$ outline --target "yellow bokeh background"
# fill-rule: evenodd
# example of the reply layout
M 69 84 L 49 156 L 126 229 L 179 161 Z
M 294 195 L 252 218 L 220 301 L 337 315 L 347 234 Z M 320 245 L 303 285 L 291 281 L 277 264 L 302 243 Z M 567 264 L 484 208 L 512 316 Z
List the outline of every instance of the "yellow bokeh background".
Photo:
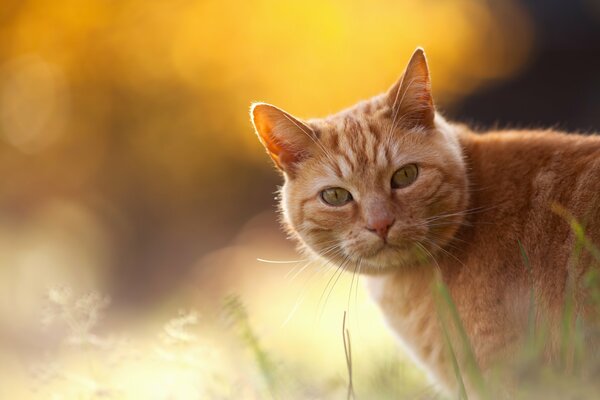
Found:
M 402 1 L 258 1 L 26 0 L 4 0 L 0 9 L 0 300 L 0 398 L 150 398 L 152 393 L 181 398 L 212 396 L 196 384 L 225 376 L 222 389 L 229 398 L 261 398 L 265 388 L 255 384 L 256 366 L 236 335 L 218 322 L 224 296 L 238 294 L 263 345 L 278 358 L 298 367 L 337 396 L 344 393 L 345 363 L 340 331 L 342 312 L 348 309 L 357 365 L 371 368 L 375 360 L 390 354 L 403 358 L 359 283 L 344 275 L 328 296 L 331 272 L 315 264 L 290 280 L 305 262 L 276 264 L 261 262 L 256 258 L 287 261 L 300 257 L 277 227 L 273 193 L 279 180 L 252 131 L 247 113 L 251 101 L 271 102 L 301 117 L 323 116 L 387 89 L 398 77 L 415 47 L 424 46 L 430 63 L 436 103 L 444 110 L 477 90 L 512 76 L 527 64 L 535 41 L 527 13 L 516 1 L 484 2 L 476 0 Z M 93 325 L 94 335 L 106 338 L 112 331 L 127 332 L 137 356 L 113 365 L 104 360 L 108 350 L 98 351 L 98 342 L 83 347 L 63 344 L 70 325 L 42 330 L 39 324 L 51 287 L 68 286 L 75 294 L 95 290 L 112 298 L 101 322 Z M 157 350 L 158 332 L 181 309 L 200 310 L 196 345 L 219 352 L 203 361 L 204 353 L 180 361 L 180 349 Z M 410 384 L 423 383 L 423 375 L 408 365 L 403 373 Z M 31 376 L 31 365 L 43 365 L 44 377 Z

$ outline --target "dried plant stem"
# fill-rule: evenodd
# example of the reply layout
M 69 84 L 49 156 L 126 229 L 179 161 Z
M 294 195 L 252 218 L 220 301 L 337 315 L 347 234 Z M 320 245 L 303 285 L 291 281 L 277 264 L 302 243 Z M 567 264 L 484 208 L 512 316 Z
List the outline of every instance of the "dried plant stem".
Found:
M 348 383 L 347 400 L 355 399 L 353 384 L 352 356 L 351 347 L 350 335 L 349 331 L 346 327 L 346 312 L 345 310 L 343 316 L 342 331 L 343 341 L 346 361 L 348 374 Z

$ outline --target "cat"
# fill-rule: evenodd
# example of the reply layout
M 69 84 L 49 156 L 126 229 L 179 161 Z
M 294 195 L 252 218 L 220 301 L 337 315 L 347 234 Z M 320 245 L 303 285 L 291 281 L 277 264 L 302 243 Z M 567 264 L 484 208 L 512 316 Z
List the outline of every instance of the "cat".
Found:
M 282 220 L 289 231 L 309 254 L 367 276 L 369 291 L 381 309 L 388 325 L 416 362 L 423 367 L 432 381 L 449 394 L 460 390 L 448 344 L 459 341 L 460 325 L 445 329 L 439 311 L 441 293 L 448 293 L 470 344 L 453 348 L 460 368 L 466 368 L 470 352 L 478 369 L 486 373 L 495 363 L 511 357 L 526 336 L 533 292 L 535 300 L 535 322 L 548 321 L 549 337 L 546 354 L 549 359 L 557 355 L 561 316 L 569 281 L 574 276 L 574 303 L 577 314 L 592 318 L 594 312 L 585 299 L 583 277 L 592 258 L 586 252 L 573 268 L 569 267 L 575 236 L 571 226 L 575 218 L 584 222 L 588 241 L 597 243 L 600 236 L 600 137 L 541 130 L 475 132 L 465 125 L 447 122 L 435 109 L 432 97 L 429 70 L 424 51 L 417 47 L 400 79 L 386 92 L 326 118 L 302 120 L 273 105 L 255 102 L 251 107 L 251 119 L 259 139 L 285 179 L 280 194 Z M 465 382 L 468 391 L 473 391 L 474 382 Z

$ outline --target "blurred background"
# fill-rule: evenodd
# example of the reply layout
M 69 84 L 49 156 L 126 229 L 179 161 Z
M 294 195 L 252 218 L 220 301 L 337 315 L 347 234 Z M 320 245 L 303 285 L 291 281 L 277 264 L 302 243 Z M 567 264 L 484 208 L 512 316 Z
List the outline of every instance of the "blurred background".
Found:
M 186 343 L 192 337 L 169 331 L 169 322 L 181 329 L 193 325 L 213 340 L 207 349 L 220 349 L 225 387 L 236 381 L 234 398 L 250 398 L 257 393 L 242 388 L 254 365 L 236 339 L 226 342 L 232 323 L 222 321 L 223 298 L 236 294 L 264 347 L 310 373 L 316 357 L 323 376 L 334 376 L 323 386 L 335 391 L 345 377 L 344 348 L 339 345 L 343 310 L 349 310 L 357 358 L 366 366 L 375 354 L 398 354 L 376 311 L 355 280 L 343 276 L 333 291 L 330 271 L 310 264 L 306 267 L 277 224 L 274 193 L 281 180 L 257 140 L 247 117 L 250 101 L 269 101 L 300 117 L 323 116 L 387 89 L 399 76 L 416 45 L 426 48 L 438 109 L 453 120 L 469 123 L 476 127 L 553 127 L 594 133 L 600 126 L 600 3 L 597 0 L 277 1 L 3 0 L 0 8 L 0 395 L 46 396 L 46 389 L 60 398 L 115 393 L 103 388 L 111 381 L 125 398 L 130 386 L 151 387 L 152 376 L 163 388 L 185 387 L 178 379 L 189 379 L 196 394 L 199 375 L 188 372 L 218 364 L 203 354 L 196 365 L 173 374 L 165 384 L 161 361 L 151 367 L 121 363 L 135 377 L 72 360 L 79 350 L 64 346 L 64 338 L 76 331 L 91 335 L 82 340 L 93 347 L 113 332 L 126 332 L 142 349 L 152 345 L 155 351 L 158 329 Z M 410 364 L 402 372 L 409 382 L 421 382 L 423 378 Z M 60 320 L 51 327 L 40 328 L 40 319 Z

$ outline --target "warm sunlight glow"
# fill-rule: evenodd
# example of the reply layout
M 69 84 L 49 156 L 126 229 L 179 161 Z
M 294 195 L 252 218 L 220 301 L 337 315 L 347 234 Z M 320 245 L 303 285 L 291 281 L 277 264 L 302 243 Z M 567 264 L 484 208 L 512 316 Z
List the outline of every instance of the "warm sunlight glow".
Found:
M 488 3 L 475 0 L 401 1 L 229 1 L 59 0 L 4 0 L 0 9 L 0 351 L 0 376 L 5 377 L 0 385 L 0 398 L 178 398 L 263 398 L 272 389 L 271 374 L 296 377 L 286 390 L 313 398 L 344 398 L 347 376 L 341 330 L 343 311 L 347 309 L 356 379 L 375 390 L 390 386 L 379 381 L 386 378 L 398 386 L 393 392 L 415 397 L 423 387 L 423 374 L 410 366 L 366 293 L 363 278 L 337 274 L 334 268 L 304 261 L 278 227 L 272 198 L 278 180 L 251 128 L 247 111 L 252 100 L 277 104 L 299 117 L 321 116 L 387 89 L 398 78 L 415 47 L 423 45 L 430 60 L 435 98 L 442 107 L 452 105 L 481 88 L 511 76 L 527 65 L 533 42 L 533 28 L 524 8 L 515 0 Z M 257 259 L 287 261 L 271 264 Z

